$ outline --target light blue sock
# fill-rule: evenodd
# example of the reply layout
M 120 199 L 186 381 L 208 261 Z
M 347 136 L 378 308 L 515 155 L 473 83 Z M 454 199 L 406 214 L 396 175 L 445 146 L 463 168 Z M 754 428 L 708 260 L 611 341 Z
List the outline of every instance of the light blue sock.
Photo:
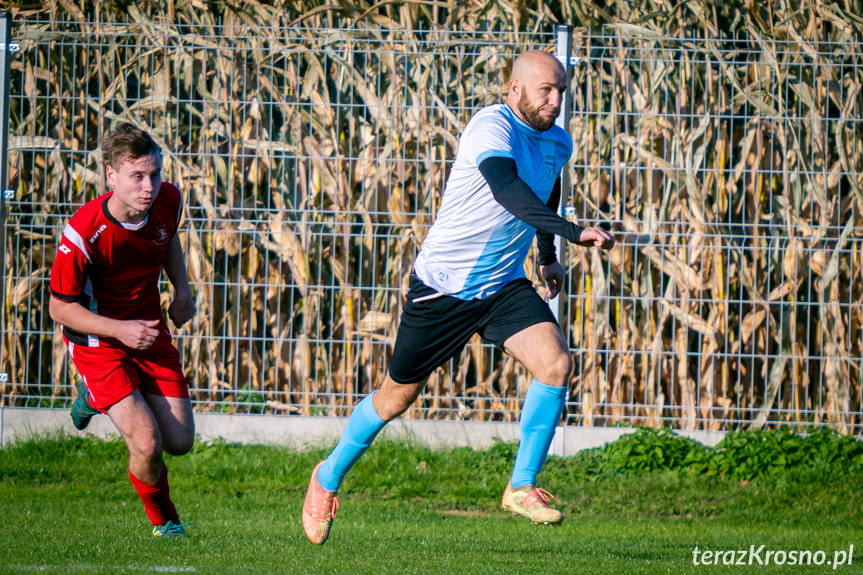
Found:
M 533 379 L 530 385 L 523 405 L 520 426 L 521 437 L 511 481 L 514 489 L 528 484 L 535 485 L 536 479 L 544 464 L 567 396 L 567 386 L 558 387 L 545 385 Z
M 378 415 L 373 405 L 373 392 L 367 396 L 354 408 L 347 425 L 337 445 L 318 470 L 317 477 L 319 482 L 323 488 L 329 491 L 337 491 L 347 473 L 372 443 L 378 433 L 386 424 Z

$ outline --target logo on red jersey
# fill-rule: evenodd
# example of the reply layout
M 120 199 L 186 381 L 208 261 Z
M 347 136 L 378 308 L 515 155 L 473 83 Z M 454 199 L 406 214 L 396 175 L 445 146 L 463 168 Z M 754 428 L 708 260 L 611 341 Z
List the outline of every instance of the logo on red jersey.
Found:
M 105 229 L 107 229 L 107 225 L 103 224 L 96 231 L 88 240 L 88 241 L 92 245 Z
M 160 247 L 166 247 L 171 237 L 171 232 L 168 226 L 162 225 L 156 230 L 155 235 L 153 242 L 156 245 Z

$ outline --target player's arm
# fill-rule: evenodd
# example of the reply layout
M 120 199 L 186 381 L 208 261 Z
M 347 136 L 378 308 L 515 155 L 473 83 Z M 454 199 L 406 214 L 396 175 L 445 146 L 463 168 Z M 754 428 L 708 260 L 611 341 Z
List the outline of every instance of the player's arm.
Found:
M 168 246 L 163 267 L 171 283 L 174 287 L 174 297 L 169 307 L 169 315 L 175 326 L 180 327 L 193 317 L 195 308 L 189 283 L 185 261 L 178 234 L 175 234 Z
M 84 334 L 117 339 L 126 346 L 135 349 L 146 349 L 150 347 L 159 335 L 158 320 L 119 320 L 101 316 L 90 311 L 75 301 L 66 301 L 53 293 L 49 301 L 49 313 L 52 319 L 72 330 Z
M 546 266 L 558 261 L 554 241 L 554 234 L 546 232 L 538 228 L 536 233 L 539 257 L 539 262 L 541 266 Z M 561 195 L 561 180 L 559 177 L 555 182 L 554 186 L 546 205 L 549 209 L 556 213 L 557 211 Z
M 84 242 L 76 229 L 70 223 L 64 230 L 52 268 L 50 284 L 49 314 L 53 320 L 73 331 L 82 334 L 116 339 L 124 345 L 134 349 L 148 349 L 159 335 L 158 325 L 160 320 L 119 320 L 96 314 L 79 302 L 86 282 L 85 269 L 89 261 L 89 256 L 83 248 Z
M 609 231 L 596 227 L 585 228 L 572 223 L 559 216 L 554 209 L 543 203 L 518 175 L 515 161 L 510 158 L 493 156 L 485 159 L 479 165 L 479 170 L 489 184 L 495 200 L 515 216 L 538 230 L 547 234 L 558 235 L 573 243 L 585 246 L 592 246 L 610 249 L 614 244 L 614 237 Z
M 557 258 L 556 247 L 554 243 L 554 235 L 538 229 L 536 233 L 539 254 L 540 274 L 546 285 L 546 294 L 549 299 L 556 297 L 563 288 L 564 270 Z M 550 209 L 556 213 L 560 202 L 562 183 L 559 177 L 555 182 L 554 186 L 546 205 Z

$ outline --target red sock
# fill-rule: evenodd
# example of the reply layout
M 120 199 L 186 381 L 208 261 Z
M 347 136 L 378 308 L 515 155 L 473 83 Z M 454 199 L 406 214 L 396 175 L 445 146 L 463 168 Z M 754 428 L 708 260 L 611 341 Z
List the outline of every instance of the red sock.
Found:
M 129 476 L 131 481 L 144 505 L 148 517 L 153 525 L 163 525 L 170 520 L 178 521 L 178 515 L 169 495 L 170 491 L 167 478 L 167 467 L 164 463 L 160 478 L 157 484 L 153 485 L 142 482 L 138 479 L 129 470 Z

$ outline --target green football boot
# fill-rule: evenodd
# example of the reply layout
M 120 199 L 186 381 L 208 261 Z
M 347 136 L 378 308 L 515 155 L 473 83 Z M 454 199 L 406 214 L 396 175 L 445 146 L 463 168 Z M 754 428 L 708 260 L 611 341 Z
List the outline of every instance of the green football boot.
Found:
M 177 520 L 170 520 L 163 525 L 155 525 L 151 534 L 156 537 L 186 537 L 187 535 L 184 529 L 185 526 L 193 525 L 190 523 L 182 524 Z
M 76 429 L 81 430 L 85 429 L 89 424 L 92 417 L 100 413 L 90 405 L 87 399 L 87 391 L 82 383 L 75 383 L 79 394 L 74 403 L 70 411 L 70 415 L 73 423 Z

